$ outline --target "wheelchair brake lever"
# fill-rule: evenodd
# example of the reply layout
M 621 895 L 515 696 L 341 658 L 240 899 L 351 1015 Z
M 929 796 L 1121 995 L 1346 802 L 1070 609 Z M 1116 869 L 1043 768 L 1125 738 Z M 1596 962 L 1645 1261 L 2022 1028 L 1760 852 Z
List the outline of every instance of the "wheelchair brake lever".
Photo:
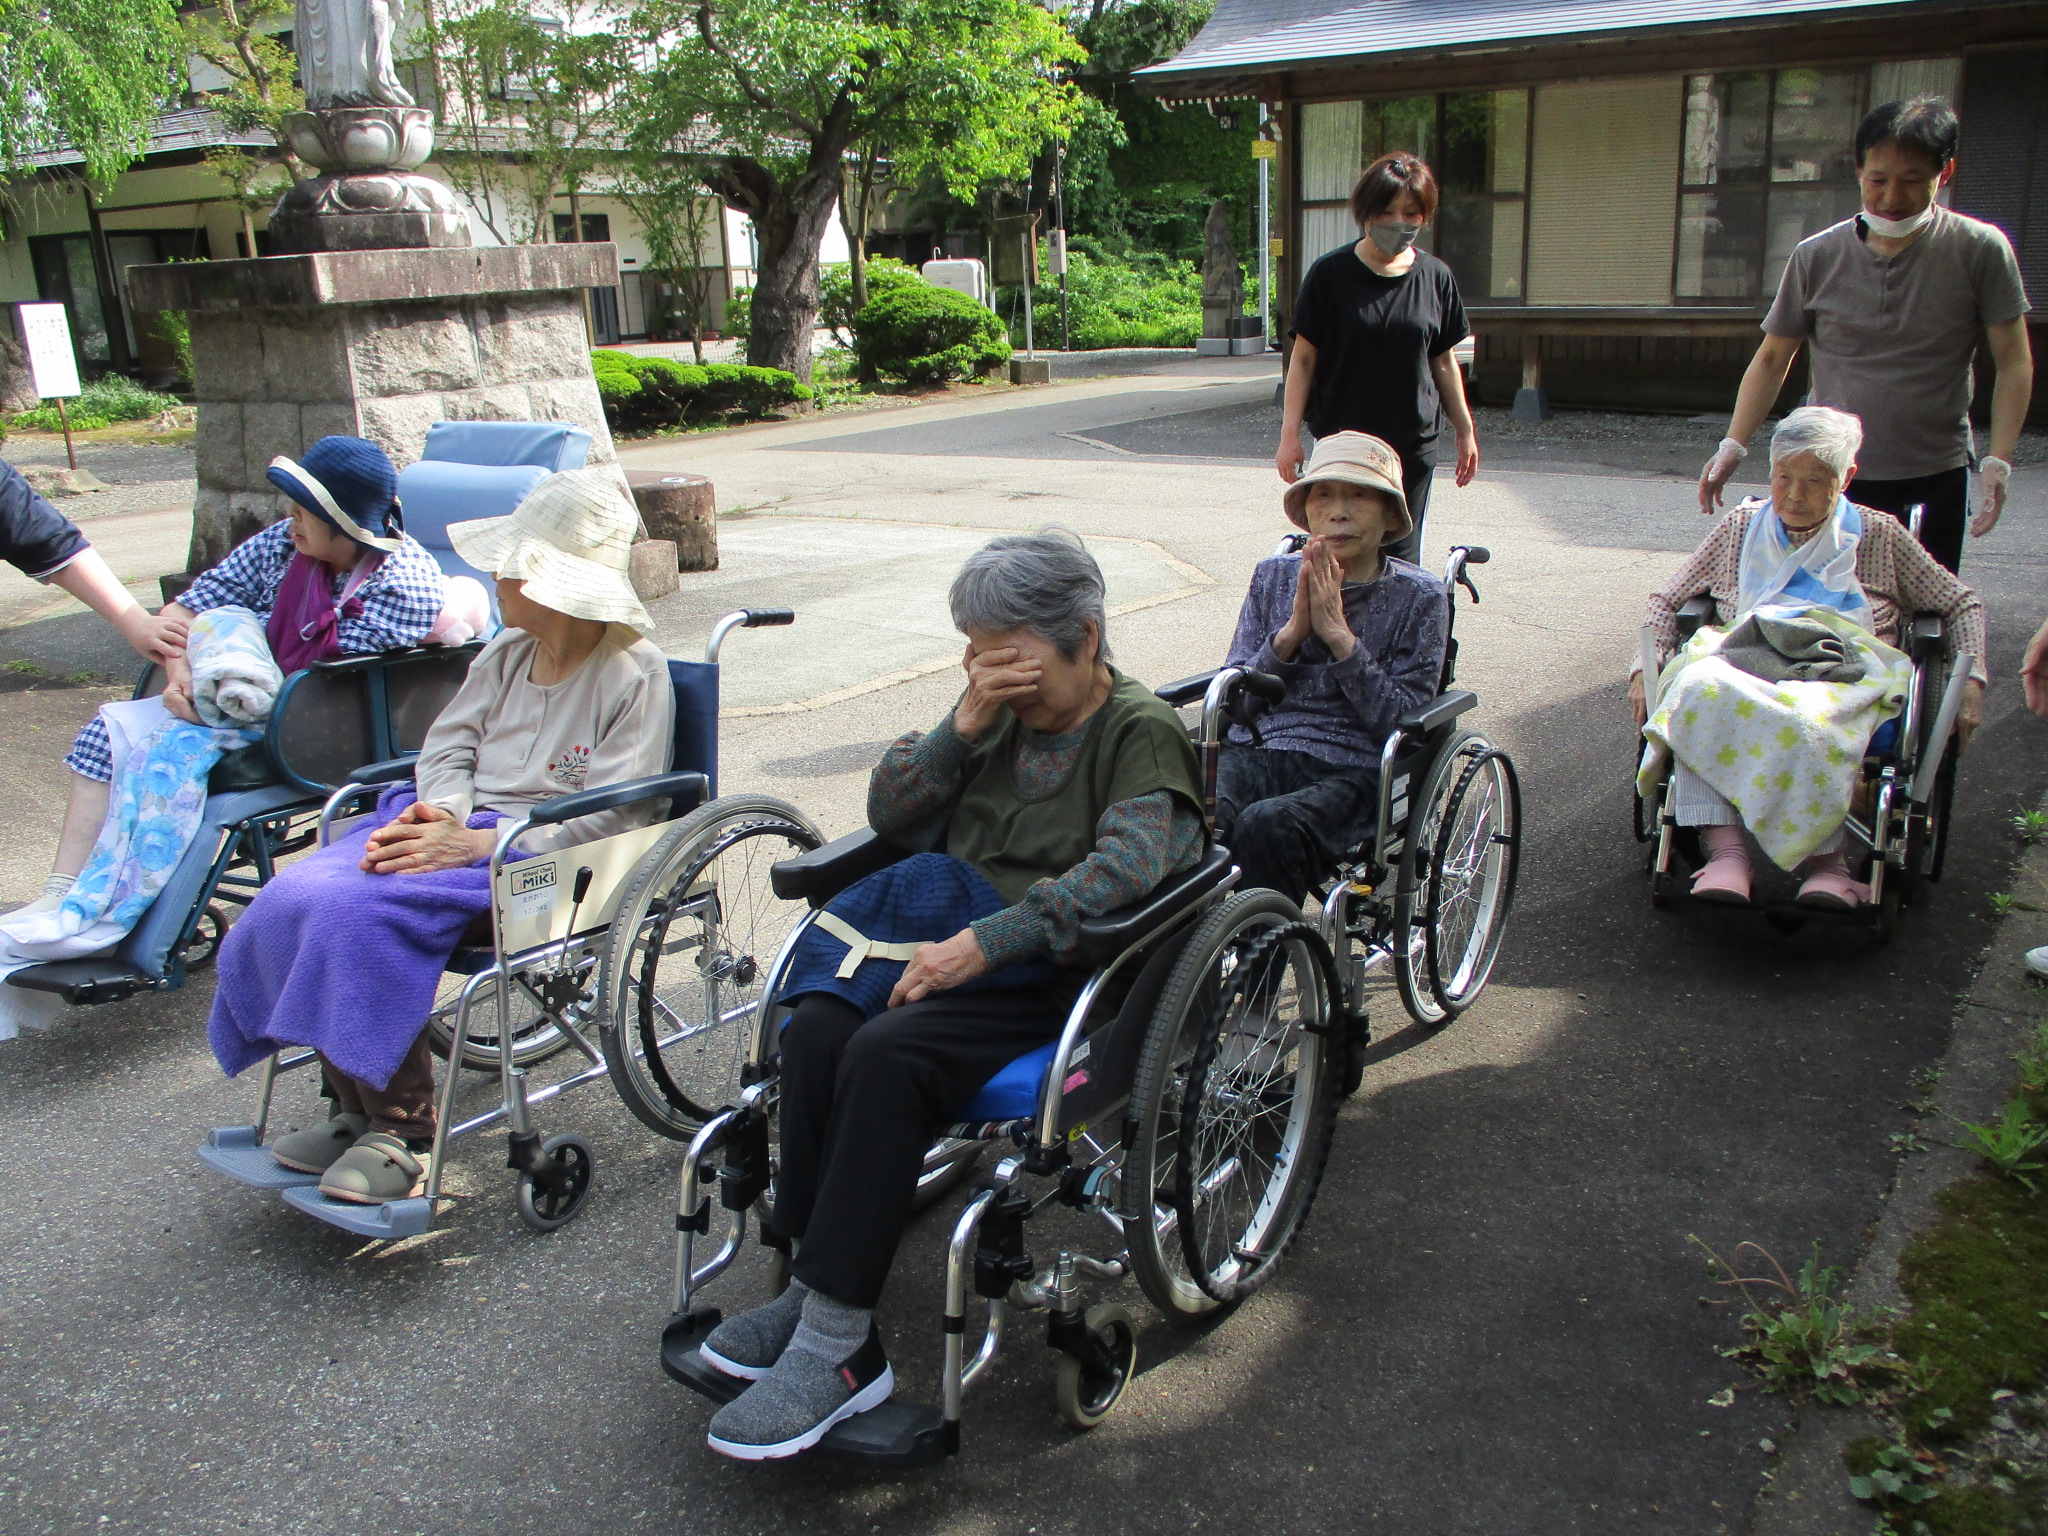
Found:
M 1472 602 L 1476 605 L 1481 601 L 1480 596 L 1462 562 L 1456 579 L 1457 585 L 1463 586 L 1469 592 Z

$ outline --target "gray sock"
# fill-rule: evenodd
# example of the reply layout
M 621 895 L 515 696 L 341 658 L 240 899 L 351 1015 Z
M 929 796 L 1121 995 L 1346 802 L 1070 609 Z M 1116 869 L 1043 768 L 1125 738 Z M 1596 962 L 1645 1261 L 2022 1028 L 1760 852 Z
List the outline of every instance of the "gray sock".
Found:
M 812 1293 L 792 1277 L 787 1289 L 772 1301 L 723 1321 L 704 1339 L 704 1345 L 714 1353 L 739 1366 L 764 1369 L 772 1366 L 788 1347 L 797 1329 L 806 1298 Z
M 78 876 L 52 872 L 47 876 L 41 894 L 47 897 L 55 897 L 60 900 L 70 892 Z
M 790 1348 L 806 1352 L 835 1367 L 847 1360 L 865 1343 L 873 1325 L 873 1310 L 848 1305 L 817 1291 L 809 1291 L 803 1303 L 800 1322 L 790 1342 Z

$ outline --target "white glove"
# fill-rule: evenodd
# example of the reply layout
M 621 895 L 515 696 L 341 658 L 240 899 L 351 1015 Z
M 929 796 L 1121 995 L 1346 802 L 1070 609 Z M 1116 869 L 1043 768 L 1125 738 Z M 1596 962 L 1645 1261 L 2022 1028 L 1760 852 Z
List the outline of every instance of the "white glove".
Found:
M 2007 460 L 1987 454 L 1979 462 L 1980 487 L 1979 510 L 1971 525 L 1972 536 L 1981 537 L 1997 524 L 2007 499 L 2012 466 Z
M 1731 437 L 1724 437 L 1702 472 L 1699 484 L 1700 511 L 1705 514 L 1719 510 L 1722 492 L 1747 454 L 1746 445 Z

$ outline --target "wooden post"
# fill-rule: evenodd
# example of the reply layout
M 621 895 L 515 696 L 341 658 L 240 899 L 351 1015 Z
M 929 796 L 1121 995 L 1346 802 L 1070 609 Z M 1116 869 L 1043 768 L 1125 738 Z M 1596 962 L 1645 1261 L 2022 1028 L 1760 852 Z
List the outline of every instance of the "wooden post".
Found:
M 61 425 L 66 445 L 69 469 L 74 472 L 78 469 L 74 447 L 63 397 L 56 397 L 56 403 L 59 413 Z
M 1549 419 L 1552 413 L 1542 381 L 1541 336 L 1526 332 L 1522 337 L 1522 364 L 1521 383 L 1511 407 L 1511 416 L 1517 420 L 1539 422 Z

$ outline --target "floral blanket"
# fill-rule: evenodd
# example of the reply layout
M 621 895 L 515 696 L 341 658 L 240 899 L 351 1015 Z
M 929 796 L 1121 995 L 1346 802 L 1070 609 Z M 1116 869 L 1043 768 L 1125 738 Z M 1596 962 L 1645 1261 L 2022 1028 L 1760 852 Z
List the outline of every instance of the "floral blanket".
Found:
M 1734 805 L 1757 842 L 1779 867 L 1791 870 L 1834 833 L 1846 817 L 1867 743 L 1878 726 L 1901 711 L 1911 680 L 1911 660 L 1836 612 L 1814 607 L 1804 615 L 1834 630 L 1865 667 L 1859 682 L 1769 681 L 1738 669 L 1718 654 L 1729 633 L 1703 628 L 1670 660 L 1661 673 L 1656 704 L 1644 728 L 1646 742 L 1637 784 L 1646 795 L 1652 792 L 1674 756 Z

